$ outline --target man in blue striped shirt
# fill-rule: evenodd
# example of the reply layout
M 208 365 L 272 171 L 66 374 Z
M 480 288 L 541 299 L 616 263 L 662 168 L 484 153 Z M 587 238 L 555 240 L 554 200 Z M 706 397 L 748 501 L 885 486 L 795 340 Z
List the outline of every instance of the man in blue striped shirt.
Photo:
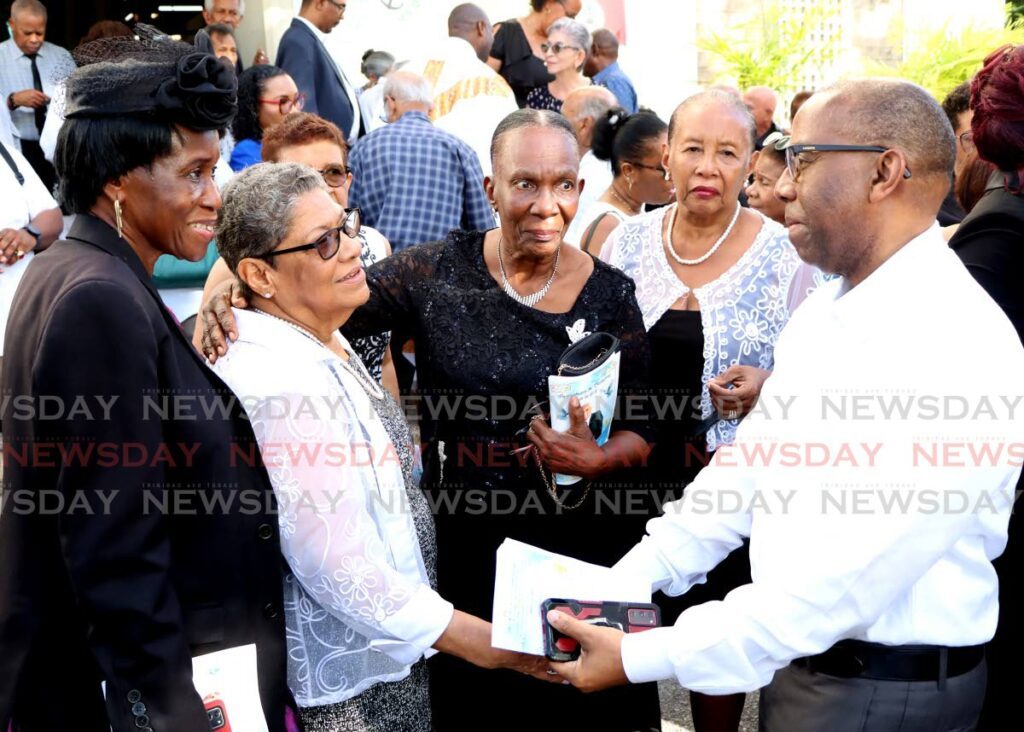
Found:
M 369 134 L 354 146 L 350 158 L 353 180 L 349 203 L 362 209 L 364 223 L 381 231 L 389 240 L 395 252 L 414 245 L 442 239 L 451 229 L 486 230 L 495 227 L 495 219 L 483 189 L 483 175 L 476 153 L 462 140 L 433 126 L 428 118 L 433 96 L 429 82 L 416 74 L 399 71 L 390 74 L 383 83 L 388 125 Z

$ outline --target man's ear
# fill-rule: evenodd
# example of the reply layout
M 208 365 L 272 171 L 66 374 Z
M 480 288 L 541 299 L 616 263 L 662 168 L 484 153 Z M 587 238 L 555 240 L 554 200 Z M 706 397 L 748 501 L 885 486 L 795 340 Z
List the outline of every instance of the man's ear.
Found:
M 483 180 L 483 186 L 485 194 L 489 202 L 492 207 L 496 206 L 494 195 L 495 187 L 495 182 L 493 176 L 485 176 Z
M 876 203 L 893 194 L 903 182 L 909 178 L 909 167 L 904 153 L 898 149 L 890 149 L 878 156 L 874 169 L 869 194 L 869 202 Z

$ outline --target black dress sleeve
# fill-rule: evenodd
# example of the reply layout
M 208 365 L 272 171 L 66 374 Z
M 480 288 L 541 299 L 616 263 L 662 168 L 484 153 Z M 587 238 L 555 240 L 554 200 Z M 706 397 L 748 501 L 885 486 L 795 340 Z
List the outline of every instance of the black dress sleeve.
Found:
M 615 298 L 612 302 L 615 313 L 605 328 L 621 340 L 621 356 L 617 411 L 619 418 L 614 426 L 615 431 L 628 431 L 636 433 L 649 443 L 654 441 L 655 431 L 650 408 L 650 385 L 651 351 L 641 312 L 635 296 L 635 284 L 623 275 L 614 273 L 616 279 Z M 594 266 L 608 266 L 596 261 Z
M 490 57 L 500 60 L 504 64 L 506 61 L 508 30 L 508 21 L 501 24 L 493 38 L 493 44 L 490 53 Z
M 445 242 L 436 242 L 407 248 L 370 266 L 366 272 L 370 295 L 369 300 L 357 309 L 341 331 L 348 339 L 368 336 L 392 330 L 402 334 L 411 334 L 415 329 L 421 310 L 421 297 L 424 289 L 434 279 L 438 264 Z

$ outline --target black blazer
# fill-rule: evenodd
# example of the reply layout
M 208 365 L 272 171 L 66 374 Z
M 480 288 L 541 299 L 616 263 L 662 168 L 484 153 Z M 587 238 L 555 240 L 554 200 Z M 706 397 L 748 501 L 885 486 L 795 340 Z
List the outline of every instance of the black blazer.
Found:
M 316 114 L 336 124 L 341 130 L 350 144 L 355 142 L 350 136 L 354 121 L 359 114 L 358 105 L 353 105 L 345 87 L 346 82 L 324 46 L 308 26 L 295 17 L 279 43 L 275 64 L 291 76 L 299 90 L 307 96 L 303 111 Z
M 1024 272 L 1024 196 L 1013 195 L 1004 188 L 1002 173 L 996 173 L 989 182 L 989 187 L 973 209 L 964 219 L 948 244 L 960 258 L 974 277 L 1004 311 L 1015 327 L 1019 336 L 1024 344 L 1024 289 L 1021 285 L 1021 277 Z
M 191 683 L 191 655 L 252 643 L 257 645 L 260 692 L 270 731 L 283 732 L 288 694 L 282 582 L 283 573 L 273 492 L 241 405 L 198 356 L 158 296 L 139 258 L 109 226 L 93 216 L 79 215 L 66 239 L 36 257 L 27 269 L 14 300 L 7 332 L 2 405 L 6 465 L 3 476 L 4 504 L 0 519 L 0 730 L 11 718 L 20 732 L 140 732 L 209 732 L 204 705 Z M 199 405 L 226 405 L 208 416 Z M 202 499 L 221 501 L 212 511 L 203 507 Z

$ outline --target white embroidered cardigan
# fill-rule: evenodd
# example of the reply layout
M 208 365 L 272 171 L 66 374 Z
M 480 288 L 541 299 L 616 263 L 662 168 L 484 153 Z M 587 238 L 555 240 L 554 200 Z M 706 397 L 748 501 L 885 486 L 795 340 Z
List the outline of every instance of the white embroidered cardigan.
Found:
M 692 291 L 700 303 L 704 342 L 704 364 L 702 376 L 701 409 L 703 418 L 709 418 L 714 410 L 707 388 L 708 381 L 735 364 L 749 365 L 771 371 L 774 365 L 774 346 L 792 311 L 823 279 L 820 271 L 801 262 L 789 239 L 787 229 L 762 215 L 762 225 L 753 243 L 738 261 L 717 279 Z M 669 206 L 626 220 L 613 231 L 601 251 L 601 259 L 623 271 L 635 281 L 637 299 L 648 331 L 677 300 L 691 292 L 669 265 L 663 239 L 664 218 L 674 209 Z M 734 441 L 738 420 L 720 420 L 707 433 L 707 448 L 711 450 Z

